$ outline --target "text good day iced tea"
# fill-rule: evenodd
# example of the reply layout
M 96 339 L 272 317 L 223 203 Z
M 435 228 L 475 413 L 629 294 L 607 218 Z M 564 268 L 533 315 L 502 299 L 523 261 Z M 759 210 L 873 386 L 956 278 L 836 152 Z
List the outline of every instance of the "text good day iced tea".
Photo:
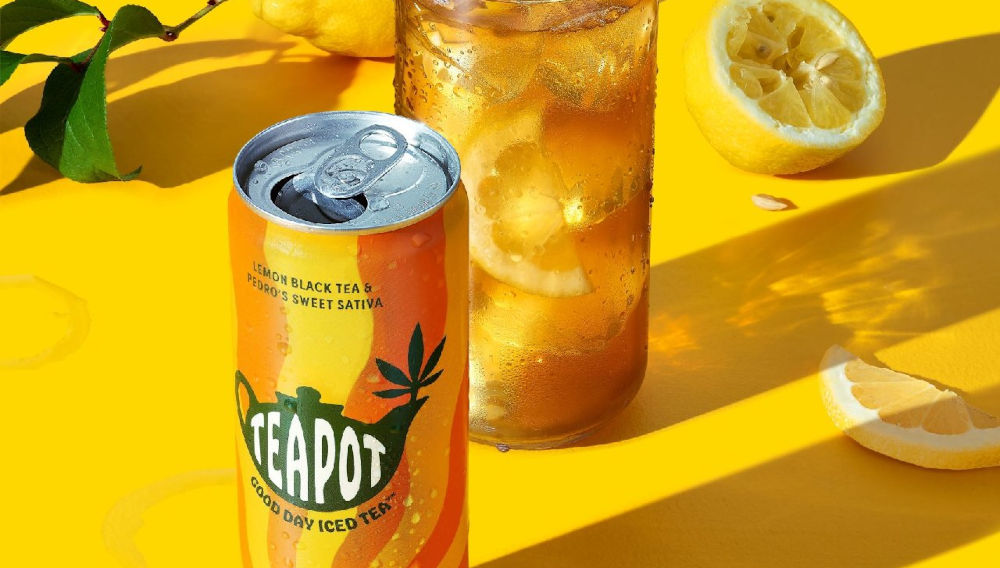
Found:
M 559 0 L 548 2 L 402 0 L 398 11 L 397 112 L 422 120 L 446 136 L 458 149 L 470 202 L 471 290 L 470 367 L 472 436 L 480 440 L 522 447 L 549 447 L 583 436 L 622 409 L 637 392 L 644 374 L 647 354 L 649 235 L 655 82 L 657 3 L 653 0 Z
M 237 311 L 237 367 L 235 382 L 240 539 L 244 566 L 253 568 L 411 566 L 454 568 L 468 565 L 466 495 L 468 395 L 467 358 L 467 209 L 456 152 L 442 137 L 415 121 L 384 114 L 352 112 L 305 115 L 275 125 L 258 134 L 238 153 L 234 168 L 235 188 L 229 199 L 231 259 Z

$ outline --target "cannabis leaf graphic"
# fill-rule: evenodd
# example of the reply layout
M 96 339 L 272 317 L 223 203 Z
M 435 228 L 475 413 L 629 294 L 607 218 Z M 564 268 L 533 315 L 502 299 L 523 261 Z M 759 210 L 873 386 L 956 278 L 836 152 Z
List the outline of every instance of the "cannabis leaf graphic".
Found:
M 393 388 L 372 393 L 381 398 L 389 399 L 409 395 L 411 403 L 416 401 L 419 389 L 433 384 L 443 374 L 443 369 L 435 371 L 443 350 L 446 338 L 444 337 L 431 353 L 424 364 L 423 359 L 424 347 L 422 330 L 418 322 L 411 336 L 408 351 L 408 363 L 409 375 L 399 368 L 384 360 L 376 358 L 376 365 L 387 381 L 404 388 Z

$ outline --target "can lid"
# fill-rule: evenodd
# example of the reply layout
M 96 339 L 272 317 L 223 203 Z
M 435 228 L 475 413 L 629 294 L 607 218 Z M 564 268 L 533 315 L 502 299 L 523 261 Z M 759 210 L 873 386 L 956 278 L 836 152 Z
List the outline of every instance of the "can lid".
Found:
M 457 152 L 442 136 L 421 123 L 403 117 L 373 112 L 326 112 L 300 116 L 271 126 L 250 140 L 238 154 L 234 166 L 234 183 L 248 203 L 266 217 L 298 229 L 339 232 L 380 232 L 411 223 L 429 215 L 443 204 L 457 187 L 460 172 Z

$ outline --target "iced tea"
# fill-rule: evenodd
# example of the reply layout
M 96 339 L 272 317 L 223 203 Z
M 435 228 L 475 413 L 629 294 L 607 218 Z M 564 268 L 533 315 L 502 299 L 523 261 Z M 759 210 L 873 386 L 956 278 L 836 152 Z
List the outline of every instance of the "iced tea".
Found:
M 402 0 L 399 5 L 396 112 L 420 119 L 446 136 L 458 150 L 470 203 L 471 308 L 470 321 L 471 429 L 475 439 L 518 447 L 549 447 L 582 436 L 624 407 L 637 391 L 645 371 L 648 310 L 648 267 L 657 8 L 656 0 L 558 0 L 545 2 L 474 0 Z

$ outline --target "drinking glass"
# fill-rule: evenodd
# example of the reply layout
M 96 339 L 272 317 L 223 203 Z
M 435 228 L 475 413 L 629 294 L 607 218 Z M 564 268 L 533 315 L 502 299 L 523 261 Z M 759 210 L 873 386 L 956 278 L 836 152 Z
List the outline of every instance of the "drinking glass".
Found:
M 657 0 L 398 0 L 395 110 L 400 114 L 424 121 L 455 145 L 461 158 L 462 178 L 470 200 L 471 311 L 470 316 L 470 429 L 475 440 L 515 447 L 544 448 L 563 444 L 587 434 L 625 407 L 641 385 L 647 358 L 649 239 L 656 60 Z

